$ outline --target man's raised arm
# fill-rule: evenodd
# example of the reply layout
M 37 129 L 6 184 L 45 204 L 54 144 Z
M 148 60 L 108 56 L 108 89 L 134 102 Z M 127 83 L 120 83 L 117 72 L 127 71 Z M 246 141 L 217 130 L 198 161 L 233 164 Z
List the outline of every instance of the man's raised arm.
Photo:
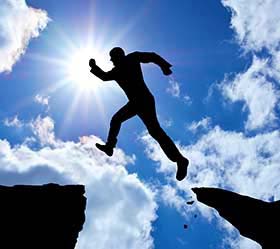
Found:
M 157 54 L 153 52 L 135 52 L 135 54 L 138 58 L 140 62 L 145 63 L 149 63 L 151 62 L 157 64 L 162 70 L 165 75 L 170 75 L 172 72 L 170 68 L 172 67 L 172 65 L 160 56 Z
M 90 59 L 89 64 L 91 68 L 90 72 L 96 76 L 97 77 L 104 81 L 107 81 L 114 80 L 114 75 L 113 70 L 107 72 L 103 71 L 100 67 L 97 66 L 95 61 L 94 59 Z

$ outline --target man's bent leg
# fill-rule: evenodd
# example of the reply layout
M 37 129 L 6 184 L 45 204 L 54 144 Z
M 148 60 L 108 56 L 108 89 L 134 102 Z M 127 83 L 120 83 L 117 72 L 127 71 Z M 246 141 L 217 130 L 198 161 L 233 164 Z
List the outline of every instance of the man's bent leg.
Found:
M 170 160 L 177 163 L 177 168 L 176 179 L 179 181 L 183 180 L 186 177 L 187 173 L 187 168 L 189 164 L 189 160 L 182 155 L 174 143 L 171 139 L 163 130 L 158 123 L 159 122 L 153 124 L 149 124 L 147 127 L 150 134 L 154 139 L 158 142 L 162 149 Z
M 159 144 L 162 149 L 166 155 L 171 161 L 176 162 L 182 157 L 182 155 L 174 143 L 171 139 L 160 126 L 159 123 L 154 121 L 153 123 L 149 121 L 150 122 L 143 122 L 145 123 L 149 133 Z
M 105 145 L 97 144 L 96 145 L 97 148 L 104 152 L 109 156 L 112 156 L 113 152 L 113 149 L 116 145 L 117 141 L 117 137 L 119 133 L 121 126 L 122 122 L 123 122 L 136 115 L 136 112 L 134 106 L 129 102 L 119 110 L 112 118 L 110 124 L 110 128 L 106 143 Z

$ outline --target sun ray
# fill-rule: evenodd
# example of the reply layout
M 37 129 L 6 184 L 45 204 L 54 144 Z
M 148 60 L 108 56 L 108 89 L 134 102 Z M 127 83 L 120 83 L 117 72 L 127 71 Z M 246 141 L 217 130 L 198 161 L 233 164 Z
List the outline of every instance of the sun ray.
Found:
M 73 100 L 72 101 L 70 106 L 68 106 L 66 111 L 64 115 L 62 124 L 59 130 L 58 129 L 58 134 L 59 136 L 62 132 L 62 128 L 64 130 L 67 130 L 69 126 L 69 122 L 70 124 L 73 119 L 73 116 L 78 106 L 79 101 L 81 97 L 81 92 L 77 92 L 79 93 L 76 93 Z
M 134 28 L 138 21 L 139 22 L 143 17 L 143 16 L 147 10 L 146 8 L 140 11 L 128 22 L 126 24 L 113 38 L 109 43 L 113 43 L 118 44 L 128 33 L 130 31 Z
M 26 57 L 36 61 L 43 62 L 44 62 L 61 67 L 65 66 L 65 61 L 59 58 L 52 57 L 43 55 L 38 53 L 28 53 L 26 56 Z

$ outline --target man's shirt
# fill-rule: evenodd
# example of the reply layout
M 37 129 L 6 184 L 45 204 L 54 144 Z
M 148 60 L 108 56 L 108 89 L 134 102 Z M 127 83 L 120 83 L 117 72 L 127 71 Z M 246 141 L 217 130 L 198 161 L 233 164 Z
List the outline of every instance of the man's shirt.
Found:
M 148 63 L 152 62 L 156 64 L 162 68 L 167 67 L 171 67 L 171 64 L 155 53 L 145 52 L 134 52 L 125 56 L 122 60 L 119 65 L 115 66 L 111 71 L 105 72 L 97 66 L 92 67 L 91 72 L 98 77 L 104 81 L 115 80 L 124 91 L 130 101 L 136 101 L 134 102 L 144 101 L 148 98 L 153 97 L 146 84 L 144 80 L 142 71 L 141 67 L 141 63 Z

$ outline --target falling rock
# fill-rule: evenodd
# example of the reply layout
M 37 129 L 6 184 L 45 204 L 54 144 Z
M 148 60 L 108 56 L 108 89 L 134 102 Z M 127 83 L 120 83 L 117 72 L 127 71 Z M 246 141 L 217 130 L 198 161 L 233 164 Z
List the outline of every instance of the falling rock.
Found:
M 189 205 L 193 205 L 194 201 L 188 201 L 187 204 Z

